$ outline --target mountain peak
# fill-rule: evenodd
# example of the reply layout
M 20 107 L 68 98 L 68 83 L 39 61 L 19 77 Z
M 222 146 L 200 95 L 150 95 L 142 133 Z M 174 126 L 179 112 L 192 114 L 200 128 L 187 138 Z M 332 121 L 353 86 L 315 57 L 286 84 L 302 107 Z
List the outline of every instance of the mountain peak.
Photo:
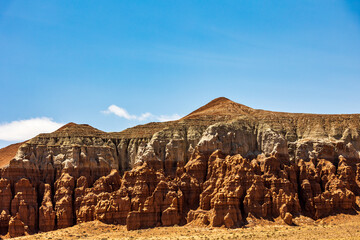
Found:
M 56 132 L 65 131 L 70 128 L 73 128 L 79 125 L 73 122 L 70 122 L 66 124 L 61 127 L 54 132 Z
M 77 124 L 73 122 L 71 122 L 63 126 L 54 132 L 55 133 L 84 133 L 82 134 L 91 133 L 103 133 L 103 131 L 97 129 L 87 124 Z
M 196 117 L 207 116 L 214 116 L 216 115 L 223 116 L 248 115 L 249 114 L 255 110 L 251 108 L 241 104 L 235 102 L 225 97 L 220 97 L 211 101 L 205 105 L 199 108 L 183 118 L 183 119 L 198 118 Z
M 231 102 L 236 103 L 231 100 L 225 97 L 219 97 L 217 98 L 216 98 L 209 102 L 208 104 L 218 104 L 222 103 Z

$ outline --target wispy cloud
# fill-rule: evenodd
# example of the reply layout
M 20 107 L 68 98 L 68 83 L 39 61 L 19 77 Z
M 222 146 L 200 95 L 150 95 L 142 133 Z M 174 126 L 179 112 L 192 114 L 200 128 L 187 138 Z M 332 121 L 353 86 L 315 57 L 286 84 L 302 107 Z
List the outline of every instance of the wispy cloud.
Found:
M 149 112 L 141 114 L 140 116 L 133 115 L 128 113 L 125 109 L 115 105 L 111 105 L 104 111 L 102 111 L 102 113 L 107 114 L 113 114 L 121 118 L 125 118 L 125 119 L 129 120 L 146 121 L 151 120 L 164 122 L 165 121 L 169 121 L 176 120 L 181 118 L 181 116 L 177 114 L 167 115 L 162 115 L 158 116 L 150 113 Z
M 106 111 L 101 111 L 106 114 L 110 114 L 111 113 L 116 115 L 122 118 L 124 118 L 130 120 L 137 119 L 137 116 L 133 115 L 131 115 L 124 109 L 115 105 L 110 105 Z
M 34 118 L 25 120 L 13 121 L 8 123 L 4 123 L 0 124 L 0 140 L 7 141 L 23 141 L 32 138 L 41 133 L 53 132 L 65 124 L 55 122 L 51 118 L 43 117 L 40 118 Z
M 162 122 L 168 121 L 177 120 L 181 118 L 181 116 L 177 114 L 174 114 L 170 115 L 164 115 L 156 116 L 157 119 Z

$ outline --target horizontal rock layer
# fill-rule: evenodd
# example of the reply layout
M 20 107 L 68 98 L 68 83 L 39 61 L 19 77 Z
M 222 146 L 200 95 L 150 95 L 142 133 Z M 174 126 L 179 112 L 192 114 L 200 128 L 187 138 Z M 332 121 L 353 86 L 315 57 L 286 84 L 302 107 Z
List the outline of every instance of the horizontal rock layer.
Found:
M 69 124 L 50 134 L 41 134 L 21 145 L 16 155 L 0 172 L 0 232 L 18 237 L 26 232 L 49 231 L 96 219 L 111 224 L 126 224 L 129 230 L 149 227 L 178 225 L 190 223 L 214 226 L 239 227 L 245 224 L 249 217 L 273 219 L 279 217 L 291 225 L 293 216 L 304 214 L 316 219 L 338 212 L 349 212 L 356 208 L 359 194 L 360 164 L 359 149 L 360 115 L 324 115 L 279 113 L 252 109 L 223 98 L 215 100 L 177 121 L 162 123 L 152 123 L 131 128 L 119 133 L 106 133 L 86 125 Z

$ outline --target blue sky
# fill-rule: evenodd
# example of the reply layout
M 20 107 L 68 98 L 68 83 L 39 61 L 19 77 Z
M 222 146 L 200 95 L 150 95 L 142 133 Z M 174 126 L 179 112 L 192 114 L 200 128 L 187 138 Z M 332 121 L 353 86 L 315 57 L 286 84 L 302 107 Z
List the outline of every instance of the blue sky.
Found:
M 360 113 L 360 1 L 311 0 L 295 1 L 282 0 L 246 1 L 169 1 L 74 1 L 0 0 L 0 147 L 30 137 L 40 131 L 49 131 L 67 122 L 86 123 L 105 131 L 120 131 L 128 127 L 152 121 L 160 121 L 185 115 L 216 97 L 223 96 L 251 107 L 279 111 L 323 113 Z

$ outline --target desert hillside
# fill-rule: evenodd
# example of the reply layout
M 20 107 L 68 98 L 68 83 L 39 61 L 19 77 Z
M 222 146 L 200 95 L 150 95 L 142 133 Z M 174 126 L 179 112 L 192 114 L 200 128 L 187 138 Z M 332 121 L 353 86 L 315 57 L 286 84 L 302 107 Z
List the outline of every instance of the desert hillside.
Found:
M 343 213 L 357 215 L 359 206 L 360 186 L 360 114 L 329 115 L 275 112 L 253 109 L 225 98 L 217 98 L 179 120 L 141 125 L 118 132 L 104 132 L 85 124 L 69 123 L 52 133 L 39 135 L 25 142 L 0 149 L 0 233 L 8 238 L 60 229 L 60 233 L 75 225 L 87 226 L 86 222 L 99 221 L 117 229 L 135 230 L 158 227 L 185 226 L 201 227 L 202 231 L 207 228 L 224 227 L 213 231 L 226 231 L 243 227 L 255 222 L 267 221 L 286 225 L 291 233 L 300 219 L 306 218 L 310 221 L 321 221 L 329 216 Z

